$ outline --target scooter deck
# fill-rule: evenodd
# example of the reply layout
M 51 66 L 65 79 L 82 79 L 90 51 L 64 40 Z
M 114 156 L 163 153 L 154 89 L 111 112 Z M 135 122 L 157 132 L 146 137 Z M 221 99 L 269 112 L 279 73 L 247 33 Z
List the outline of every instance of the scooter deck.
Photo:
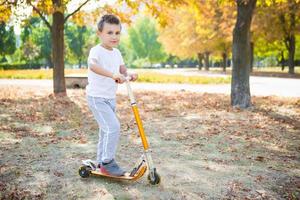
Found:
M 141 166 L 141 167 L 137 173 L 133 176 L 130 176 L 130 173 L 128 172 L 124 174 L 126 175 L 122 176 L 113 176 L 101 173 L 99 169 L 96 171 L 94 170 L 89 173 L 92 175 L 106 177 L 115 179 L 124 180 L 136 180 L 143 176 L 146 171 L 147 167 L 147 166 L 143 165 L 145 166 Z

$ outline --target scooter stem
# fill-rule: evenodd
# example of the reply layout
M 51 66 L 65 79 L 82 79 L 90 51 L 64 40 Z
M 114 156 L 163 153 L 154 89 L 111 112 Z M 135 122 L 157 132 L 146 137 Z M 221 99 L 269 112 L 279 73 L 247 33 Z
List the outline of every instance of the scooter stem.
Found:
M 139 131 L 139 132 L 142 142 L 144 149 L 144 153 L 146 158 L 149 171 L 149 176 L 150 180 L 154 181 L 157 180 L 158 176 L 157 178 L 158 174 L 156 172 L 156 168 L 154 167 L 152 158 L 151 154 L 151 150 L 149 150 L 149 145 L 147 141 L 143 126 L 142 121 L 141 121 L 137 106 L 132 90 L 130 84 L 130 78 L 128 77 L 126 77 L 126 83 L 129 99 L 130 97 L 130 100 L 132 108 L 136 121 Z
M 130 97 L 130 100 L 132 108 L 135 118 L 139 131 L 140 136 L 142 141 L 143 146 L 145 151 L 149 149 L 149 145 L 147 141 L 143 126 L 142 121 L 141 121 L 139 113 L 135 99 L 130 85 L 129 80 L 130 79 L 126 78 L 126 83 L 129 99 Z

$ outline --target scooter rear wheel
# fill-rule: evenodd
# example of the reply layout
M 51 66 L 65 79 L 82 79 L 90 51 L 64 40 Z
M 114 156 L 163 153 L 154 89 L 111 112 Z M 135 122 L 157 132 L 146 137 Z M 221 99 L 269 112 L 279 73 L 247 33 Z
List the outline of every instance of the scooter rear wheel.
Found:
M 149 183 L 152 185 L 154 185 L 159 184 L 161 179 L 159 175 L 156 171 L 155 169 L 154 172 L 153 176 L 154 175 L 153 179 L 152 180 L 151 176 L 149 172 L 148 179 Z
M 79 175 L 83 178 L 88 178 L 90 174 L 90 172 L 92 169 L 88 166 L 81 166 L 79 169 Z

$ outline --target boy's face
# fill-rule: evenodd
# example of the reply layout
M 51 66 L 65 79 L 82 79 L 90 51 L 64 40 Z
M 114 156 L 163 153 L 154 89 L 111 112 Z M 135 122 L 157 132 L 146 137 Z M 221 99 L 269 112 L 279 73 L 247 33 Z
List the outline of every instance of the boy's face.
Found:
M 100 38 L 102 42 L 102 44 L 106 46 L 107 47 L 112 48 L 118 46 L 120 39 L 120 35 L 121 29 L 120 25 L 114 24 L 104 23 L 103 29 L 100 33 L 100 31 L 98 31 L 98 35 Z

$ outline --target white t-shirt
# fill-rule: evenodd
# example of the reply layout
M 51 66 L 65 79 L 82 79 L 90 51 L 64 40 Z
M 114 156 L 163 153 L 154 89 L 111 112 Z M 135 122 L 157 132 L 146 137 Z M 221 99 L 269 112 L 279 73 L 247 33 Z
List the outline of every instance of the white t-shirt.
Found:
M 120 69 L 120 65 L 125 65 L 121 54 L 119 50 L 115 48 L 111 50 L 106 49 L 99 44 L 91 48 L 88 59 L 88 84 L 86 88 L 86 94 L 89 96 L 107 98 L 111 99 L 116 97 L 117 83 L 111 78 L 99 75 L 90 70 L 91 64 L 95 64 L 113 73 L 117 73 Z

